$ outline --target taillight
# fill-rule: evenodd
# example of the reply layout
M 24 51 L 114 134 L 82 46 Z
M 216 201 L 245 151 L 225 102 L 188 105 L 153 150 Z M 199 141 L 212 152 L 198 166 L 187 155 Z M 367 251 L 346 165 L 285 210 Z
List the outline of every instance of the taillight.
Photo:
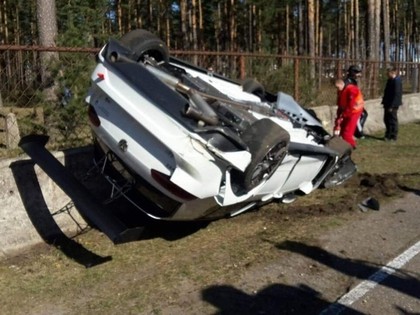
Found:
M 157 182 L 163 187 L 174 195 L 182 199 L 187 200 L 192 200 L 197 199 L 197 197 L 184 190 L 172 182 L 170 180 L 170 176 L 167 175 L 160 172 L 156 170 L 152 169 L 151 172 L 152 178 Z
M 88 114 L 90 122 L 96 127 L 99 127 L 100 125 L 100 120 L 93 106 L 91 105 L 89 105 L 88 108 Z

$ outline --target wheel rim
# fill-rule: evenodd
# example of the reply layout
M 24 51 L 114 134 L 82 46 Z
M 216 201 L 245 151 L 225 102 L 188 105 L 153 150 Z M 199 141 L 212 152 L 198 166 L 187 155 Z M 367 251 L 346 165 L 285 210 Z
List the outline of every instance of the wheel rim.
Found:
M 151 60 L 152 60 L 157 63 L 164 61 L 164 59 L 161 52 L 157 50 L 149 50 L 142 52 L 138 58 L 137 62 L 141 62 L 143 63 L 146 59 Z
M 252 185 L 255 186 L 259 184 L 265 178 L 267 178 L 272 175 L 282 161 L 286 153 L 286 148 L 284 142 L 280 142 L 271 149 L 264 157 L 261 162 L 256 165 L 252 173 L 251 180 Z

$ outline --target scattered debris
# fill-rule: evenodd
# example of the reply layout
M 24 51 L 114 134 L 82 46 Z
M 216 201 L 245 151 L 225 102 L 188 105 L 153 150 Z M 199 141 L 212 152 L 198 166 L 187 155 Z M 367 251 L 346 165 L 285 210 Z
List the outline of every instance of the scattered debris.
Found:
M 358 206 L 361 210 L 362 212 L 366 212 L 369 210 L 374 210 L 378 211 L 380 209 L 380 205 L 378 200 L 372 197 L 369 197 L 358 204 Z

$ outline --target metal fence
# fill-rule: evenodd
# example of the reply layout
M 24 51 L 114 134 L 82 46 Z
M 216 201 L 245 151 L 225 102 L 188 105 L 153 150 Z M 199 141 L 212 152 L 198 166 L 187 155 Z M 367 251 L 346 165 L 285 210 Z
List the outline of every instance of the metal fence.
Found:
M 17 146 L 20 137 L 29 134 L 46 134 L 50 136 L 49 149 L 61 149 L 90 144 L 91 137 L 88 125 L 84 99 L 90 84 L 90 74 L 95 65 L 95 55 L 98 49 L 78 48 L 49 48 L 34 46 L 0 46 L 0 157 L 11 156 L 21 153 Z M 349 65 L 357 63 L 363 70 L 359 83 L 366 99 L 378 98 L 382 93 L 386 79 L 386 69 L 391 65 L 380 62 L 336 59 L 330 58 L 314 58 L 260 54 L 181 51 L 171 51 L 171 55 L 234 79 L 254 78 L 261 82 L 269 92 L 282 91 L 292 95 L 303 105 L 307 107 L 326 105 L 334 105 L 336 100 L 336 91 L 333 84 L 335 78 L 344 76 Z M 400 63 L 395 65 L 400 71 L 404 84 L 404 93 L 419 92 L 419 63 Z M 47 66 L 50 78 L 47 82 L 41 78 L 42 65 L 41 58 L 43 52 L 54 52 L 58 57 Z

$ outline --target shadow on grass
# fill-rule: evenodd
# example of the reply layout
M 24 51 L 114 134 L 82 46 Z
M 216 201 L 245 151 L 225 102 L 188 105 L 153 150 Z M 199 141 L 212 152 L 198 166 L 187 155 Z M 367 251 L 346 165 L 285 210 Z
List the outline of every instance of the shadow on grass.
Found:
M 420 189 L 412 188 L 409 187 L 404 185 L 399 185 L 398 187 L 402 190 L 406 192 L 410 192 L 415 194 L 419 196 L 420 196 Z
M 406 185 L 401 184 L 397 186 L 403 191 L 413 193 L 419 196 L 420 196 L 420 189 L 416 188 L 411 188 Z M 416 177 L 414 178 L 420 177 L 420 173 L 418 172 L 414 172 L 416 173 L 404 174 L 405 177 L 412 177 L 410 176 Z
M 175 241 L 191 235 L 208 226 L 209 222 L 201 222 L 199 221 L 195 222 L 152 222 L 145 227 L 141 239 L 146 240 L 144 239 L 162 238 L 168 241 Z
M 29 218 L 40 236 L 46 243 L 55 247 L 64 253 L 68 257 L 87 268 L 109 261 L 113 258 L 109 256 L 100 256 L 90 251 L 72 239 L 66 236 L 55 221 L 46 203 L 34 168 L 34 164 L 27 161 L 17 161 L 10 165 L 21 199 Z
M 34 168 L 35 164 L 29 161 L 17 161 L 10 165 L 23 205 L 32 224 L 40 236 L 46 243 L 55 247 L 65 254 L 66 256 L 87 268 L 113 260 L 111 256 L 100 256 L 90 251 L 64 233 L 56 222 L 46 202 Z M 161 237 L 167 240 L 173 241 L 190 235 L 207 226 L 209 222 L 163 222 L 151 219 L 145 215 L 139 210 L 134 208 L 129 202 L 122 198 L 108 205 L 102 207 L 103 214 L 107 213 L 115 216 L 115 219 L 121 221 L 130 230 L 136 230 L 136 237 L 131 237 L 129 241 L 135 241 Z M 105 193 L 100 191 L 98 192 L 92 192 L 92 197 L 99 193 Z M 74 199 L 75 205 L 82 201 Z
M 218 310 L 215 314 L 231 315 L 241 314 L 246 315 L 263 314 L 284 315 L 293 314 L 306 315 L 319 313 L 328 307 L 330 303 L 321 298 L 322 294 L 303 284 L 296 287 L 282 284 L 273 284 L 261 290 L 257 293 L 251 295 L 231 286 L 226 285 L 212 286 L 202 291 L 202 299 L 216 307 Z M 353 314 L 363 314 L 349 307 L 343 308 Z
M 128 201 L 124 198 L 119 198 L 109 205 L 112 209 L 112 214 L 125 224 L 129 228 L 141 226 L 143 229 L 141 234 L 138 239 L 138 241 L 160 238 L 170 241 L 175 241 L 183 238 L 195 233 L 204 228 L 206 228 L 211 221 L 168 221 L 153 219 L 135 207 Z
M 374 140 L 385 141 L 384 137 L 383 136 L 379 136 L 367 135 L 365 133 L 364 138 L 366 139 L 370 139 Z

